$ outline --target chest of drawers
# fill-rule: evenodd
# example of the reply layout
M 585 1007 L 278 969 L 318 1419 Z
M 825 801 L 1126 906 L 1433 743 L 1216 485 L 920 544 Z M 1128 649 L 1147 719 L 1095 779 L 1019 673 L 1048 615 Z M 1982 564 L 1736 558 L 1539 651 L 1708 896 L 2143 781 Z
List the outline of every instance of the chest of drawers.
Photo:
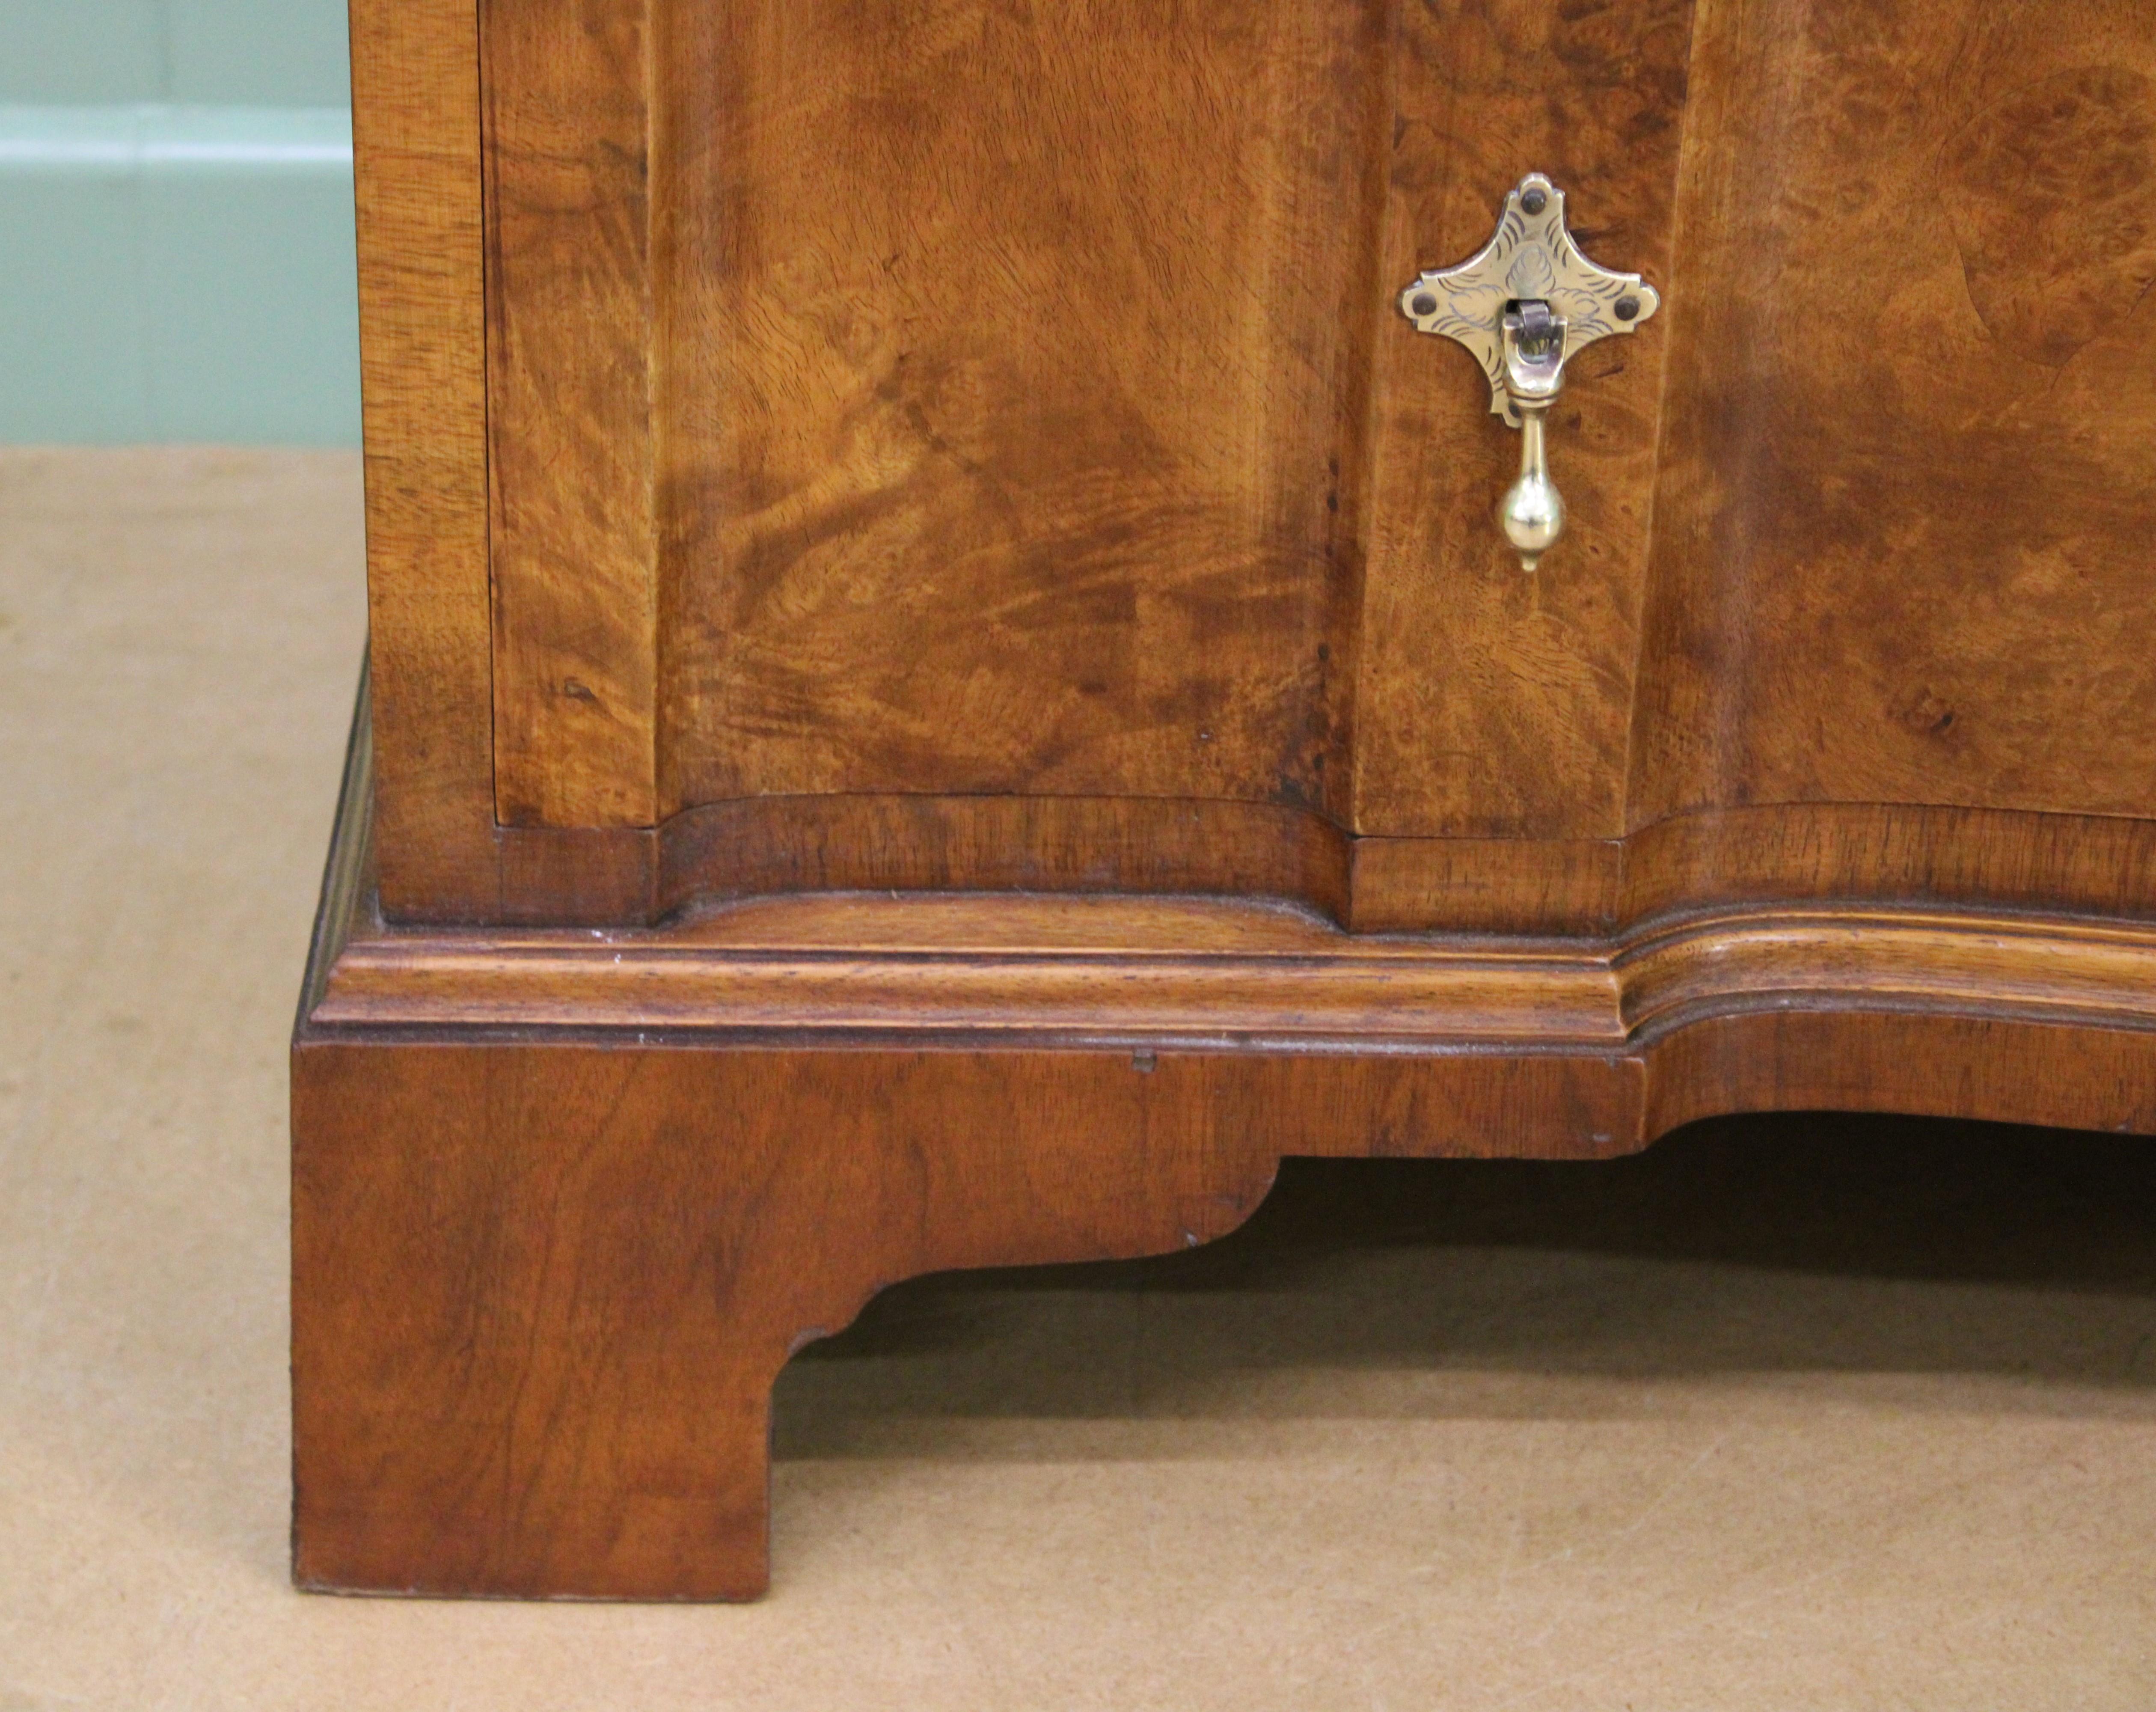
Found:
M 372 612 L 371 663 L 294 1052 L 296 1556 L 304 1585 L 377 1591 L 672 1597 L 752 1596 L 766 1577 L 767 1393 L 782 1364 L 889 1282 L 929 1269 L 1158 1252 L 1233 1228 L 1290 1154 L 1612 1155 L 1706 1113 L 1828 1106 L 2156 1131 L 2156 47 L 2141 0 L 1630 0 L 1590 9 L 1528 0 L 353 0 Z M 1522 560 L 1493 515 L 1530 432 L 1544 440 L 1566 527 Z M 1558 342 L 1563 390 L 1505 389 Z

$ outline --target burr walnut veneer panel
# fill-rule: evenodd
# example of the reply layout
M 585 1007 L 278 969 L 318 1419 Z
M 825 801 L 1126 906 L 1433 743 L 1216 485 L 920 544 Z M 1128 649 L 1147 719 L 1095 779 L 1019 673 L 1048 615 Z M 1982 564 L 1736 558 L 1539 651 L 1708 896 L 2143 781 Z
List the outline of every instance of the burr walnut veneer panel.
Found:
M 1581 12 L 1551 0 L 872 7 L 860 0 L 487 0 L 481 11 L 361 0 L 362 173 L 384 815 L 421 835 L 384 841 L 384 906 L 408 919 L 647 920 L 693 898 L 846 883 L 1260 892 L 1307 900 L 1353 927 L 1570 930 L 1624 919 L 1640 897 L 1706 902 L 1778 850 L 1791 895 L 1811 895 L 1804 826 L 1832 826 L 1842 894 L 1994 898 L 1971 870 L 2041 865 L 2137 910 L 2151 900 L 2097 818 L 2144 814 L 2156 748 L 2146 542 L 2156 383 L 2144 295 L 2156 275 L 2156 59 L 2129 0 L 2017 7 L 1911 0 L 1876 9 L 1642 0 Z M 1389 303 L 1398 280 L 1472 247 L 1505 186 L 1532 162 L 1569 184 L 1582 238 L 1663 281 L 1666 315 L 1582 357 L 1552 430 L 1573 532 L 1534 578 L 1518 576 L 1486 515 L 1514 450 L 1462 352 L 1416 337 Z M 1979 845 L 2044 852 L 1855 866 L 1869 826 L 1950 808 L 1994 815 Z M 488 369 L 471 369 L 484 227 Z
M 1553 0 L 1402 7 L 1389 0 L 869 6 L 858 0 L 485 0 L 495 722 L 499 815 L 516 828 L 647 827 L 708 805 L 923 795 L 1214 801 L 1305 810 L 1349 835 L 1617 835 L 1663 347 L 1588 359 L 1602 416 L 1566 422 L 1578 546 L 1567 575 L 1522 584 L 1479 515 L 1513 441 L 1479 403 L 1471 364 L 1418 338 L 1392 307 L 1396 277 L 1479 242 L 1491 207 L 1530 159 L 1579 182 L 1593 241 L 1630 265 L 1667 266 L 1691 13 L 1685 0 L 1624 7 L 1583 23 Z M 1173 861 L 1106 851 L 1102 877 L 1151 885 Z
M 1384 123 L 1386 8 L 1380 0 L 863 6 L 859 0 L 661 0 L 669 33 L 654 76 L 664 120 L 654 182 L 669 213 L 662 270 L 666 782 L 670 807 L 770 794 L 956 793 L 1317 802 L 1348 758 L 1327 691 L 1353 593 L 1342 499 L 1358 481 L 1370 341 L 1384 290 L 1373 241 Z
M 1670 333 L 1672 356 L 1629 823 L 1712 805 L 1881 802 L 2142 816 L 2156 805 L 2156 33 L 2146 0 L 1892 0 L 1859 6 L 1718 0 L 1698 33 Z

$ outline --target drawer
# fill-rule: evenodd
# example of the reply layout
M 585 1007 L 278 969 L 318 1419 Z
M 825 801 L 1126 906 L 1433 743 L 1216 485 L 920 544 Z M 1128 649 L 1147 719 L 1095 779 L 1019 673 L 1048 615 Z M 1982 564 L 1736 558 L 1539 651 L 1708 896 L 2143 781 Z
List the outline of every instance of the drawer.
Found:
M 825 887 L 1092 889 L 1289 896 L 1357 928 L 1588 932 L 1664 907 L 1759 894 L 2148 902 L 2141 821 L 2156 788 L 2156 587 L 2145 574 L 2156 365 L 2143 296 L 2156 276 L 2156 55 L 2123 0 L 2036 16 L 1956 0 L 1865 11 L 1645 0 L 1601 8 L 1353 0 L 896 6 L 804 0 L 361 0 L 355 11 L 384 899 L 393 915 L 634 921 L 716 897 Z M 1520 454 L 1470 355 L 1400 312 L 1404 285 L 1476 252 L 1529 171 L 1551 175 L 1581 250 L 1658 283 L 1663 312 L 1578 353 L 1546 424 L 1568 528 L 1528 574 L 1491 517 Z

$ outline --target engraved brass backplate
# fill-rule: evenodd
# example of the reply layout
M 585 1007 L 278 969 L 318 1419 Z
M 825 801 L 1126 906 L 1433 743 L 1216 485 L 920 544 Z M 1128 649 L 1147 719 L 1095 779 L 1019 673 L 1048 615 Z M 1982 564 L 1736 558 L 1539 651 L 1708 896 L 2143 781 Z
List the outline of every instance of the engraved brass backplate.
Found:
M 1453 267 L 1424 272 L 1399 295 L 1400 309 L 1420 332 L 1451 337 L 1474 353 L 1491 387 L 1491 410 L 1523 434 L 1522 475 L 1499 508 L 1504 529 L 1529 572 L 1563 529 L 1563 505 L 1548 476 L 1542 420 L 1563 385 L 1564 363 L 1578 350 L 1602 337 L 1631 332 L 1656 313 L 1661 298 L 1638 275 L 1607 270 L 1582 254 L 1566 226 L 1564 193 L 1538 172 L 1528 174 L 1507 197 L 1493 238 L 1476 256 Z

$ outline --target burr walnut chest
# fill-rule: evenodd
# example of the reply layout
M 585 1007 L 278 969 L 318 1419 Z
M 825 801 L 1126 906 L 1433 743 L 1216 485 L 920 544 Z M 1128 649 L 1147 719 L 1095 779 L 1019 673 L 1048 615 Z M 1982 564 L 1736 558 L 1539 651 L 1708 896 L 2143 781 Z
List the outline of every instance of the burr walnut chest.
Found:
M 2138 0 L 352 0 L 372 625 L 370 664 L 294 1052 L 296 1574 L 340 1590 L 655 1597 L 749 1596 L 766 1584 L 767 1394 L 780 1365 L 889 1282 L 930 1269 L 1154 1252 L 1218 1236 L 1249 1214 L 1288 1154 L 1611 1156 L 1705 1113 L 1829 1106 L 2156 1131 L 2156 35 Z

